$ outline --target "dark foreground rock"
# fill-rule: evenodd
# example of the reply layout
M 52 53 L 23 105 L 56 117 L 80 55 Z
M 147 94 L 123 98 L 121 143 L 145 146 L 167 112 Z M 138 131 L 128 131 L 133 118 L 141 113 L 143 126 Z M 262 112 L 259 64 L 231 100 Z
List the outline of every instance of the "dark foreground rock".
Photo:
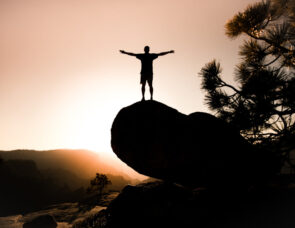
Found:
M 119 158 L 140 173 L 149 176 L 168 181 L 179 183 L 183 185 L 192 187 L 209 186 L 219 187 L 233 185 L 237 186 L 249 184 L 259 177 L 261 170 L 265 170 L 265 160 L 262 164 L 259 154 L 254 152 L 252 147 L 240 136 L 239 132 L 234 129 L 223 121 L 209 114 L 200 112 L 193 113 L 189 115 L 184 115 L 176 110 L 156 101 L 147 101 L 145 102 L 139 102 L 124 108 L 117 115 L 113 123 L 111 132 L 112 136 L 111 144 L 114 151 Z
M 119 227 L 171 227 L 171 225 L 177 225 L 175 227 L 187 227 L 186 221 L 192 223 L 191 219 L 196 216 L 192 215 L 196 212 L 192 210 L 193 204 L 189 201 L 193 196 L 192 192 L 182 187 L 172 184 L 166 184 L 162 182 L 154 182 L 150 183 L 142 184 L 135 186 L 127 186 L 117 198 L 113 201 L 112 201 L 107 210 L 108 218 L 106 227 L 114 228 Z
M 208 189 L 190 190 L 175 184 L 169 184 L 162 182 L 155 182 L 126 187 L 118 197 L 110 203 L 106 211 L 97 216 L 97 220 L 92 224 L 101 224 L 95 227 L 102 228 L 122 228 L 120 227 L 137 228 L 161 228 L 165 227 L 174 228 L 184 227 L 217 228 L 235 228 L 239 227 L 248 228 L 286 228 L 295 227 L 294 207 L 295 199 L 295 189 L 273 189 L 255 190 L 242 194 L 232 194 L 228 192 L 213 192 Z
M 33 219 L 32 221 L 24 223 L 23 226 L 23 228 L 56 228 L 57 226 L 57 224 L 54 218 L 50 215 L 42 215 Z

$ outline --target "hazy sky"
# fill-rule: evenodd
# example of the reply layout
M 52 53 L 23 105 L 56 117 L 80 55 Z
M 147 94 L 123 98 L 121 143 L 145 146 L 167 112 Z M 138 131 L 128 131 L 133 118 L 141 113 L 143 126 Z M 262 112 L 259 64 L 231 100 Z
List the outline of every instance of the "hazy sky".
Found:
M 208 111 L 204 105 L 204 94 L 200 89 L 200 80 L 198 73 L 205 63 L 215 58 L 220 61 L 227 79 L 232 80 L 233 67 L 239 61 L 237 53 L 241 40 L 231 40 L 224 35 L 224 24 L 236 13 L 255 0 L 209 0 L 203 1 L 189 0 L 36 0 L 0 0 L 0 7 L 0 127 L 0 149 L 7 150 L 21 148 L 31 149 L 84 148 L 111 154 L 110 141 L 110 130 L 113 119 L 121 108 L 141 100 L 141 94 L 139 81 L 140 63 L 136 58 L 120 54 L 119 49 L 140 53 L 145 45 L 149 45 L 152 53 L 175 49 L 175 54 L 159 57 L 154 63 L 154 98 L 186 114 L 197 111 Z

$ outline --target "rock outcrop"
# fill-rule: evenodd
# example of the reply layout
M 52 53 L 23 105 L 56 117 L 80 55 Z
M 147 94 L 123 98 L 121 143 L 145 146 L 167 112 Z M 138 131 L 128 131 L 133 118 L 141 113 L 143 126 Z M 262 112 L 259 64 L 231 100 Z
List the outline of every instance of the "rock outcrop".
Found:
M 174 184 L 164 183 L 159 181 L 155 182 L 146 183 L 135 186 L 126 186 L 118 197 L 111 202 L 106 211 L 107 217 L 106 227 L 112 228 L 127 227 L 131 228 L 140 227 L 198 227 L 195 225 L 200 225 L 198 221 L 201 218 L 196 214 L 197 210 L 196 206 L 205 210 L 200 204 L 196 204 L 192 191 L 176 185 Z
M 112 138 L 111 141 L 112 149 L 120 159 L 140 173 L 145 175 L 195 188 L 197 187 L 220 186 L 218 187 L 233 185 L 237 186 L 249 184 L 257 174 L 257 165 L 259 161 L 254 155 L 253 148 L 240 136 L 239 132 L 223 121 L 209 114 L 200 112 L 193 113 L 189 115 L 184 115 L 176 110 L 156 101 L 147 101 L 143 102 L 139 102 L 124 108 L 118 113 L 113 123 L 111 131 Z
M 215 192 L 208 189 L 203 189 L 191 190 L 182 186 L 164 182 L 155 182 L 142 184 L 135 186 L 127 186 L 114 201 L 113 200 L 104 213 L 98 216 L 99 220 L 95 224 L 104 224 L 97 227 L 110 228 L 119 228 L 123 227 L 134 228 L 157 228 L 170 227 L 168 228 L 191 227 L 226 228 L 248 227 L 287 228 L 295 226 L 294 208 L 295 196 L 294 188 L 265 188 L 264 191 L 252 189 L 251 191 L 241 194 L 232 194 L 230 191 L 226 192 Z

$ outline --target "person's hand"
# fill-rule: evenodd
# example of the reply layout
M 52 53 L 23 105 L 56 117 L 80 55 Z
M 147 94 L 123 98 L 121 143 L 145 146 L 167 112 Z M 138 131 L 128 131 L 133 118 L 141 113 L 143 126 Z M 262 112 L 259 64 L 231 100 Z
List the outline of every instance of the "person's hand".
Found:
M 170 53 L 174 53 L 174 50 L 171 50 Z
M 121 53 L 125 54 L 125 51 L 124 50 L 120 50 Z

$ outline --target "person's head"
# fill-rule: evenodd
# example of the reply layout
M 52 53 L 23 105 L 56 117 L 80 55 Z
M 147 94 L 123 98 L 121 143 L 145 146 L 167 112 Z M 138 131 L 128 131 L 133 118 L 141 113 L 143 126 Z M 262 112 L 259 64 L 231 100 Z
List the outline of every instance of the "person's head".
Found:
M 145 46 L 144 48 L 144 52 L 147 53 L 149 53 L 150 49 L 150 47 L 149 46 Z

